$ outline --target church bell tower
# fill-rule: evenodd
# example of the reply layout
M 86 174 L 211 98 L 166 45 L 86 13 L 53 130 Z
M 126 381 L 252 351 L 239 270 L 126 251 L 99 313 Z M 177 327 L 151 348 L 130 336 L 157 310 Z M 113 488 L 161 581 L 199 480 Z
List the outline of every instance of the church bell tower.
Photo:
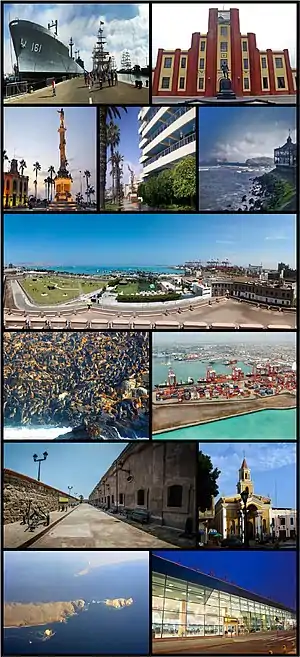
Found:
M 251 480 L 251 472 L 249 468 L 245 459 L 245 457 L 239 470 L 239 480 L 237 484 L 237 491 L 240 495 L 248 486 L 249 492 L 249 496 L 253 495 L 254 490 L 254 486 L 252 481 Z

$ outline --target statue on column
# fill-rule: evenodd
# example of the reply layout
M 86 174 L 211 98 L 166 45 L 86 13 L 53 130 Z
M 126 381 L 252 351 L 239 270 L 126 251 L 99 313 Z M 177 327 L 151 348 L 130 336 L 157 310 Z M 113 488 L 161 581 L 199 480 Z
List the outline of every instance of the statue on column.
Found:
M 61 109 L 56 111 L 59 113 L 60 117 L 60 126 L 63 127 L 64 127 L 64 111 L 62 107 Z

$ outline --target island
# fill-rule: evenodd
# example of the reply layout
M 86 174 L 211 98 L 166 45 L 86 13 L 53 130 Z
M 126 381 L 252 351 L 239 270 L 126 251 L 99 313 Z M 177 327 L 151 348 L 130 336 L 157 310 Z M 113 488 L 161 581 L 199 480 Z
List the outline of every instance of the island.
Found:
M 106 606 L 111 606 L 117 609 L 124 607 L 129 606 L 133 604 L 133 598 L 127 598 L 129 599 L 122 598 L 118 598 L 116 599 L 107 599 L 104 601 Z
M 75 601 L 59 602 L 23 603 L 15 602 L 5 603 L 4 608 L 4 628 L 37 626 L 50 624 L 56 622 L 64 622 L 69 618 L 85 608 L 85 601 L 80 599 Z

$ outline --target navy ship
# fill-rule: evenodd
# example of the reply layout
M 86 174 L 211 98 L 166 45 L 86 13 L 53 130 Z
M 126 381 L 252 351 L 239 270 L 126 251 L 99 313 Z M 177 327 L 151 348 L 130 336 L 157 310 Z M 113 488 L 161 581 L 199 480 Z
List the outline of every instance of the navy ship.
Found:
M 78 59 L 76 61 L 70 56 L 68 47 L 58 40 L 57 35 L 57 22 L 55 22 L 56 28 L 56 33 L 51 32 L 49 24 L 48 29 L 40 25 L 26 20 L 14 19 L 9 24 L 9 28 L 17 62 L 15 70 L 19 78 L 25 80 L 46 78 L 54 76 L 57 77 L 78 75 L 84 73 L 84 64 L 82 60 Z

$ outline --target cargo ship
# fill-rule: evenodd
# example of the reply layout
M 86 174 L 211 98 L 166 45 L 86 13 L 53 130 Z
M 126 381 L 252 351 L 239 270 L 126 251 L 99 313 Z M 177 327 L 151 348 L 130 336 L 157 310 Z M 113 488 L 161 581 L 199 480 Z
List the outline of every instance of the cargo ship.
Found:
M 17 63 L 15 67 L 15 72 L 19 80 L 32 80 L 45 79 L 53 76 L 58 77 L 79 75 L 84 73 L 84 63 L 79 57 L 76 61 L 70 56 L 68 47 L 61 42 L 57 37 L 57 22 L 55 20 L 56 32 L 51 32 L 49 24 L 48 29 L 36 23 L 26 20 L 14 19 L 9 24 L 9 28 Z

